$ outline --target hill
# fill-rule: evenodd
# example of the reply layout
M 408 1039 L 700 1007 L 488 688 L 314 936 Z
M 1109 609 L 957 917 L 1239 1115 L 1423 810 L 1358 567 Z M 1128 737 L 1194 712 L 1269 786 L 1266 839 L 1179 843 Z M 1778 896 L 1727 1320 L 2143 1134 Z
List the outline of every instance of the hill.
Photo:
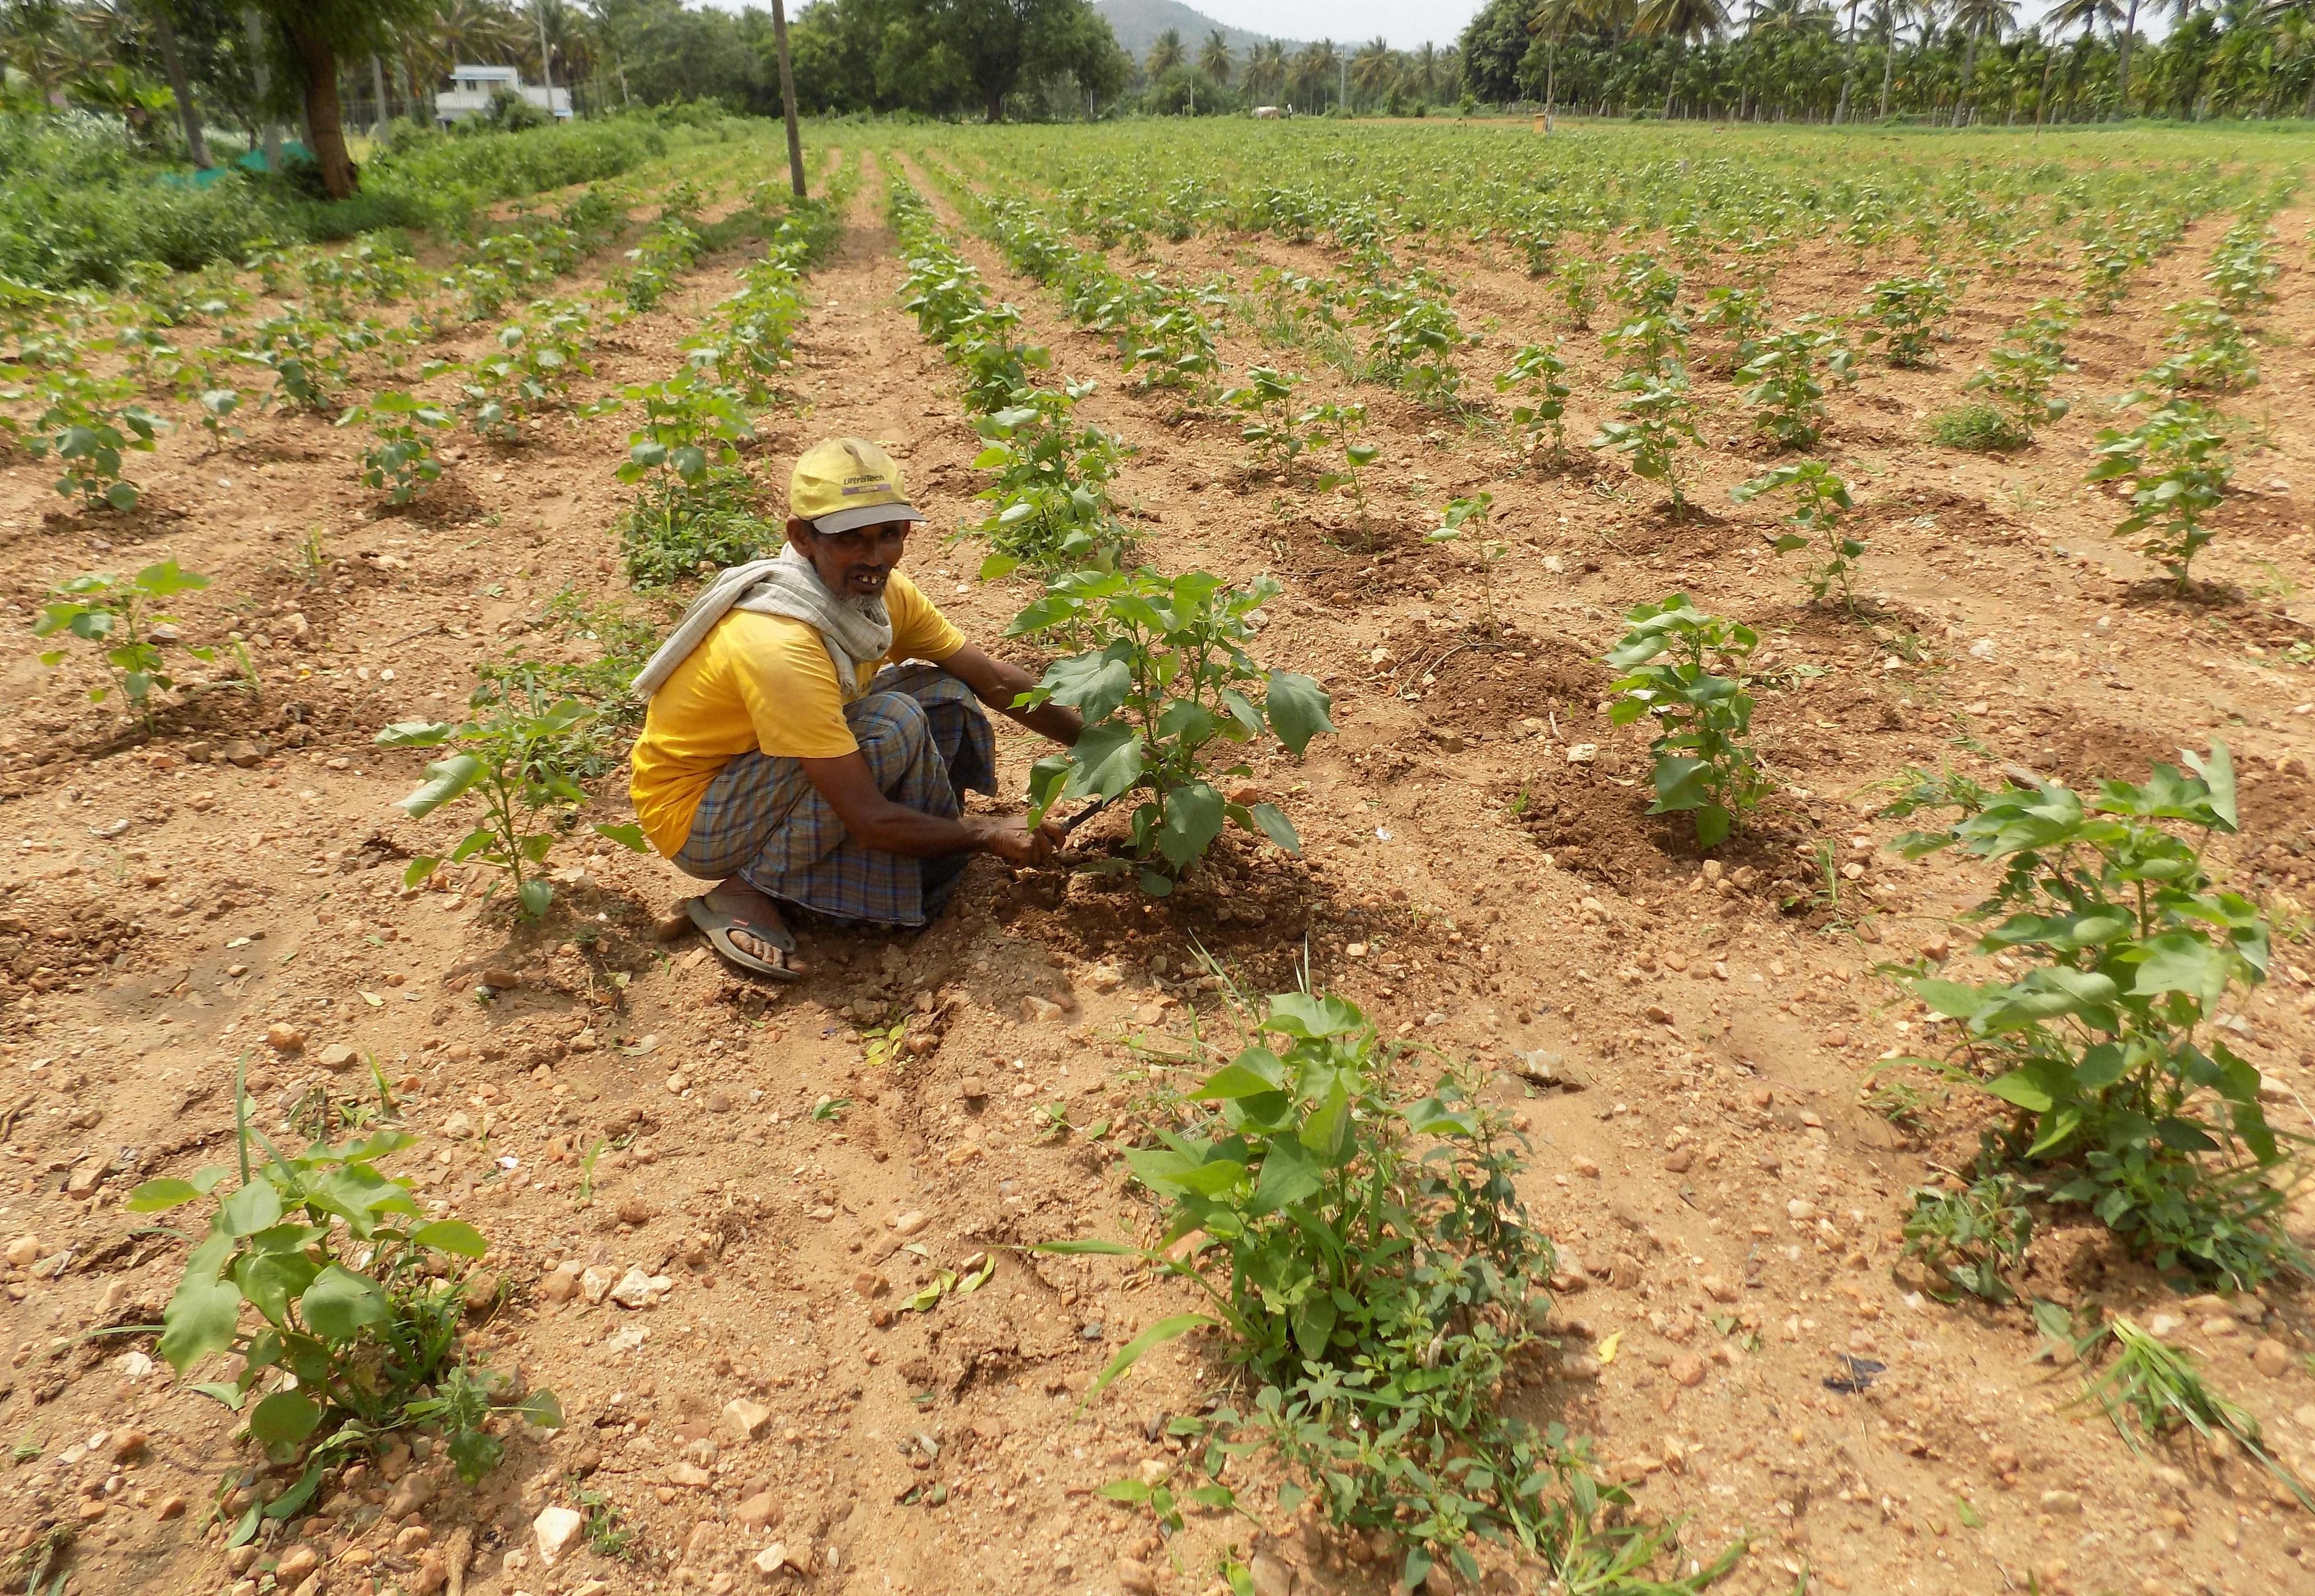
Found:
M 1109 22 L 1120 46 L 1138 60 L 1146 58 L 1151 44 L 1166 28 L 1176 29 L 1192 55 L 1211 31 L 1220 28 L 1234 56 L 1242 58 L 1247 49 L 1269 37 L 1221 23 L 1178 0 L 1095 0 L 1094 10 Z M 1299 48 L 1299 43 L 1290 41 L 1289 49 Z

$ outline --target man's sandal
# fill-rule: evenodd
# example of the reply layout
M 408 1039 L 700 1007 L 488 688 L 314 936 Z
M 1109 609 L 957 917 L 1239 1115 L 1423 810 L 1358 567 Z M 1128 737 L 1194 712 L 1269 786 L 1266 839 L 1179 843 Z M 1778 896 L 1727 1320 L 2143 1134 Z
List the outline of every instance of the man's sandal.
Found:
M 775 963 L 741 947 L 731 934 L 736 929 L 792 958 L 798 950 L 794 936 L 784 927 L 762 929 L 741 915 L 716 909 L 705 895 L 687 899 L 681 907 L 723 959 L 738 968 L 788 983 L 803 980 L 803 973 L 783 963 Z

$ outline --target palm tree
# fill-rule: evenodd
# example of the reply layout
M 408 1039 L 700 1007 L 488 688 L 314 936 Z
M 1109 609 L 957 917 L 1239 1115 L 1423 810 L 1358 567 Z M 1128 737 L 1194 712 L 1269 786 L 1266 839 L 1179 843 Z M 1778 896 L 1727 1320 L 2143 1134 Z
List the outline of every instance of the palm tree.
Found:
M 2101 22 L 2112 29 L 2120 23 L 2122 13 L 2116 0 L 2058 0 L 2044 20 L 2054 34 L 2079 24 L 2083 34 L 2077 49 L 2086 49 L 2092 35 Z
M 1529 35 L 1542 40 L 1546 46 L 1547 82 L 1544 109 L 1546 129 L 1550 129 L 1556 100 L 1556 58 L 1557 47 L 1574 32 L 1586 28 L 1609 28 L 1619 31 L 1628 27 L 1635 13 L 1631 0 L 1541 0 L 1526 25 Z
M 1154 81 L 1184 63 L 1184 50 L 1179 30 L 1168 28 L 1159 34 L 1151 46 L 1145 65 L 1149 76 Z
M 1227 84 L 1230 79 L 1234 65 L 1232 54 L 1223 33 L 1218 29 L 1210 31 L 1201 49 L 1198 64 L 1199 70 L 1217 84 Z
M 1672 40 L 1673 70 L 1669 74 L 1663 116 L 1670 120 L 1677 84 L 1677 69 L 1688 41 L 1705 39 L 1726 26 L 1728 19 L 1719 0 L 1644 0 L 1637 13 L 1632 31 L 1635 38 L 1664 38 Z
M 1326 90 L 1335 83 L 1340 60 L 1331 40 L 1324 40 L 1304 48 L 1296 58 L 1295 74 L 1298 83 L 1311 94 L 1311 109 L 1315 111 Z
M 1273 94 L 1282 90 L 1287 70 L 1287 58 L 1283 43 L 1275 40 L 1267 40 L 1256 45 L 1249 51 L 1246 66 L 1246 78 L 1250 89 L 1256 84 L 1269 84 Z
M 1969 113 L 1968 93 L 1980 46 L 1988 37 L 1997 40 L 2015 28 L 2017 18 L 2016 0 L 1955 0 L 1954 24 L 1965 35 L 1966 46 L 1952 127 L 1962 128 Z
M 1936 20 L 1936 0 L 1880 0 L 1880 13 L 1885 48 L 1885 67 L 1878 104 L 1878 116 L 1884 119 L 1887 116 L 1892 91 L 1898 31 L 1909 22 L 1917 22 L 1921 25 L 1924 41 Z
M 1426 41 L 1414 56 L 1413 70 L 1419 93 L 1425 103 L 1432 102 L 1436 97 L 1438 75 L 1438 49 L 1434 43 Z
M 1849 12 L 1849 30 L 1844 58 L 1842 84 L 1840 96 L 1832 120 L 1837 127 L 1844 122 L 1852 94 L 1854 84 L 1858 40 L 1858 13 L 1865 0 L 1847 0 L 1844 8 Z
M 2125 120 L 2129 114 L 2130 94 L 2130 72 L 2136 19 L 2141 0 L 2127 0 L 2127 8 L 2120 27 L 2116 68 L 2117 99 L 2115 114 L 2116 120 Z
M 1350 78 L 1367 97 L 1370 103 L 1388 88 L 1397 75 L 1397 68 L 1387 40 L 1377 37 L 1360 48 L 1351 63 Z

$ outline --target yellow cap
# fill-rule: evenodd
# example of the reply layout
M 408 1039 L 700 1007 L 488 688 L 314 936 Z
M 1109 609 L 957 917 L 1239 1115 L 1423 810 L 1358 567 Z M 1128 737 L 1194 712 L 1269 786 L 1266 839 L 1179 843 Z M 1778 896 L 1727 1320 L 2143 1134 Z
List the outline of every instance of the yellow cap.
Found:
M 790 514 L 810 522 L 821 533 L 832 534 L 892 521 L 918 521 L 927 519 L 907 500 L 899 467 L 880 446 L 858 438 L 841 438 L 820 442 L 804 452 L 793 469 L 790 486 Z

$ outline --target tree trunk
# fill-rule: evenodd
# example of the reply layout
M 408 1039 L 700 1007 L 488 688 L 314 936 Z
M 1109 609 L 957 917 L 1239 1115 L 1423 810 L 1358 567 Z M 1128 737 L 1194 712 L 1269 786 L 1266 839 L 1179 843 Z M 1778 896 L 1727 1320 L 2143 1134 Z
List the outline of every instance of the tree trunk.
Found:
M 1002 119 L 1002 101 L 1003 97 L 1001 93 L 991 93 L 986 95 L 986 121 L 992 125 L 999 122 Z
M 1974 62 L 1978 49 L 1979 37 L 1974 33 L 1967 42 L 1952 125 L 1956 129 L 1963 127 L 1967 112 L 1967 96 L 1974 72 Z
M 1677 74 L 1680 62 L 1680 51 L 1676 43 L 1673 51 L 1663 114 L 1664 120 L 1669 121 L 1672 117 L 1677 84 Z
M 1850 23 L 1845 55 L 1843 77 L 1840 92 L 1832 120 L 1834 126 L 1843 125 L 1849 103 L 1854 82 L 1858 38 L 1856 5 L 1852 4 L 1850 11 Z
M 251 56 L 253 81 L 259 107 L 260 126 L 258 138 L 268 172 L 279 171 L 281 152 L 279 129 L 271 114 L 271 74 L 266 48 L 265 31 L 254 6 L 243 9 L 244 35 Z
M 1544 110 L 1547 135 L 1551 131 L 1556 84 L 1556 46 L 1547 44 L 1547 94 Z
M 2037 136 L 2042 128 L 2046 111 L 2050 79 L 2054 59 L 2054 50 L 2044 49 L 2044 64 L 2040 90 L 2037 95 L 2035 131 Z
M 325 195 L 333 201 L 350 199 L 358 191 L 356 175 L 344 142 L 334 49 L 326 37 L 297 24 L 284 24 L 291 49 L 301 70 L 304 111 L 313 153 L 321 173 Z
M 206 170 L 212 165 L 207 151 L 203 129 L 194 93 L 182 61 L 173 26 L 165 10 L 155 6 L 153 15 L 156 38 L 178 109 L 191 159 L 195 168 Z
M 381 141 L 385 138 L 390 119 L 386 80 L 382 62 L 377 54 L 373 52 L 370 57 L 370 72 L 376 114 L 373 124 L 373 137 Z
M 1878 117 L 1882 119 L 1887 118 L 1892 89 L 1895 48 L 1895 28 L 1894 6 L 1886 14 L 1888 19 L 1885 31 L 1885 68 L 1879 99 Z
M 2139 0 L 2130 0 L 2118 47 L 2116 120 L 2126 120 L 2130 112 L 2130 91 L 2129 75 L 2134 33 L 2134 26 Z

